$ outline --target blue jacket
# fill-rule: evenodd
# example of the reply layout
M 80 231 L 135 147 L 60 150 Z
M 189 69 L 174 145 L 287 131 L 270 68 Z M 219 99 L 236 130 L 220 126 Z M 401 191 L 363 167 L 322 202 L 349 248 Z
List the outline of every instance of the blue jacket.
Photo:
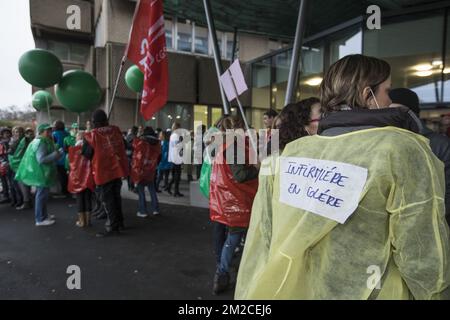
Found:
M 171 164 L 168 160 L 169 146 L 169 141 L 162 141 L 161 144 L 162 148 L 161 149 L 161 162 L 159 163 L 158 170 L 168 170 L 172 169 L 172 162 Z
M 67 131 L 63 130 L 53 131 L 53 137 L 56 144 L 58 148 L 64 148 L 64 138 L 70 135 L 69 134 Z M 58 166 L 64 166 L 65 164 L 65 154 L 64 152 L 64 156 L 60 158 L 57 163 Z

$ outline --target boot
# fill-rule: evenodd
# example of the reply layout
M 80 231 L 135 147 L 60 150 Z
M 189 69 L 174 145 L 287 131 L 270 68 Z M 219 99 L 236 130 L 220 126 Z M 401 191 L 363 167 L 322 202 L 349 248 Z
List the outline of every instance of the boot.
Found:
M 85 214 L 83 211 L 82 213 L 78 213 L 78 221 L 76 222 L 76 226 L 82 228 L 80 227 L 84 227 L 86 223 L 85 220 Z
M 229 274 L 227 273 L 222 274 L 216 273 L 214 277 L 213 284 L 213 294 L 216 295 L 217 295 L 227 290 L 228 286 L 229 286 L 229 280 L 230 282 Z
M 90 227 L 91 225 L 91 213 L 89 212 L 85 212 L 85 227 Z

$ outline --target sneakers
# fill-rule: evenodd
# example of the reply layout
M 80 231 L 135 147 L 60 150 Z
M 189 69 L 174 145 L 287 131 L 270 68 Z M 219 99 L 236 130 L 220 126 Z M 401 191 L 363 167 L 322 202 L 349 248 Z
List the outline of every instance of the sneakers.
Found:
M 34 225 L 39 226 L 49 226 L 54 224 L 55 222 L 54 220 L 46 219 L 46 220 L 41 221 L 43 222 L 36 222 L 36 224 Z
M 147 218 L 148 216 L 148 214 L 137 212 L 137 217 L 143 218 Z
M 154 211 L 153 214 L 155 216 L 161 214 L 157 211 Z
M 20 210 L 18 211 L 30 209 L 32 208 L 32 206 L 30 202 L 24 202 L 22 206 L 16 207 L 16 210 Z

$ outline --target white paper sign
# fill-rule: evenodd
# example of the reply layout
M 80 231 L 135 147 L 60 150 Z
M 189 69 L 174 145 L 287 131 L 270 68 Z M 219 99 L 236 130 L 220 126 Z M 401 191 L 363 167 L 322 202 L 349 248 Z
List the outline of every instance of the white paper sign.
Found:
M 230 102 L 236 98 L 236 90 L 239 95 L 248 90 L 240 64 L 239 60 L 235 60 L 226 72 L 222 76 L 221 74 L 220 80 L 224 89 L 227 98 Z M 236 88 L 233 87 L 233 81 Z
M 305 158 L 289 157 L 280 157 L 280 202 L 294 207 L 299 208 L 344 224 L 347 219 L 354 213 L 358 206 L 360 198 L 368 176 L 368 170 L 359 166 L 338 162 Z

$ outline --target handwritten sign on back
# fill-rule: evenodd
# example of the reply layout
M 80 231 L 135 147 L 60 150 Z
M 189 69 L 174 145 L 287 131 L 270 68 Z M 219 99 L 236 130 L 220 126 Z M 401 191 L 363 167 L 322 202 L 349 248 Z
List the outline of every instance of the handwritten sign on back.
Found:
M 306 158 L 288 157 L 280 157 L 280 202 L 293 207 L 299 208 L 344 224 L 347 219 L 353 214 L 357 207 L 362 193 L 367 180 L 368 170 L 365 168 L 345 163 L 331 161 Z

